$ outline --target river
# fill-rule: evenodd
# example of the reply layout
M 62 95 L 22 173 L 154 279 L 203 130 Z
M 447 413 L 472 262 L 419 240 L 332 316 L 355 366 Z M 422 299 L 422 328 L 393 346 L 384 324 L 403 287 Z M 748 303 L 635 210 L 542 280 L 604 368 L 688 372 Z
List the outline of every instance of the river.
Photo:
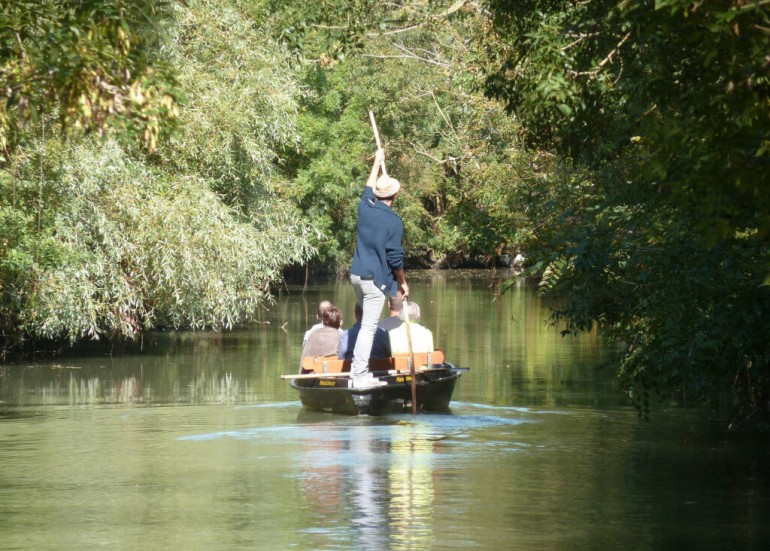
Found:
M 551 326 L 534 288 L 522 282 L 500 296 L 501 271 L 454 271 L 411 273 L 410 287 L 436 342 L 454 364 L 470 368 L 457 385 L 449 413 L 353 417 L 306 412 L 280 374 L 296 372 L 303 332 L 315 322 L 315 306 L 322 297 L 334 300 L 351 323 L 354 296 L 346 281 L 312 282 L 306 290 L 285 285 L 259 323 L 227 333 L 153 332 L 135 346 L 116 349 L 98 346 L 50 360 L 0 364 L 0 548 L 5 550 L 108 549 L 132 550 L 167 549 L 419 550 L 466 549 L 767 549 L 770 544 L 770 443 L 764 438 L 720 434 L 720 423 L 710 412 L 668 402 L 653 405 L 651 422 L 643 422 L 618 388 L 612 370 L 603 366 L 616 355 L 594 334 L 564 338 Z

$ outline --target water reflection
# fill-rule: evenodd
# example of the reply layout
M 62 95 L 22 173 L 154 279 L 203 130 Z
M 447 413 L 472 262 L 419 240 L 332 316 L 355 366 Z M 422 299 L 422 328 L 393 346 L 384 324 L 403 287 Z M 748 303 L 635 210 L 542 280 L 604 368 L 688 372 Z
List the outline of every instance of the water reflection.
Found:
M 343 495 L 351 495 L 351 524 L 355 532 L 356 548 L 375 551 L 388 548 L 387 517 L 387 471 L 383 461 L 387 456 L 390 442 L 374 438 L 372 428 L 364 426 L 347 429 L 351 432 L 347 440 L 351 456 L 351 467 L 343 473 Z
M 144 363 L 140 362 L 136 367 L 128 368 L 136 374 L 125 375 L 125 368 L 111 369 L 100 366 L 96 368 L 87 368 L 76 366 L 29 366 L 14 374 L 7 369 L 0 376 L 2 387 L 2 403 L 21 406 L 84 405 L 125 405 L 184 403 L 195 404 L 217 403 L 222 404 L 247 403 L 255 399 L 254 392 L 249 388 L 248 381 L 239 380 L 236 374 L 229 372 L 222 373 L 202 371 L 184 374 L 170 366 L 162 366 L 150 376 L 145 376 Z
M 389 471 L 391 498 L 390 507 L 392 550 L 413 549 L 432 549 L 435 539 L 433 531 L 434 524 L 433 513 L 434 488 L 432 462 L 435 443 L 426 435 L 425 426 L 416 423 L 402 422 L 396 426 L 392 448 L 392 461 Z
M 436 500 L 446 500 L 447 496 L 437 495 L 449 482 L 443 480 L 447 473 L 446 469 L 457 461 L 457 447 L 453 451 L 453 461 L 444 460 L 449 442 L 460 443 L 470 432 L 483 428 L 514 426 L 527 421 L 514 415 L 519 412 L 510 409 L 511 416 L 431 414 L 417 416 L 396 416 L 386 419 L 363 418 L 346 420 L 305 411 L 300 414 L 296 430 L 282 434 L 287 438 L 300 437 L 302 453 L 299 461 L 303 468 L 298 483 L 304 500 L 314 520 L 313 536 L 318 539 L 316 549 L 334 547 L 334 541 L 355 539 L 354 549 L 378 550 L 413 550 L 434 549 L 439 536 L 435 530 L 442 524 L 436 517 Z
M 333 282 L 281 296 L 260 324 L 229 333 L 161 333 L 147 336 L 142 350 L 93 349 L 43 363 L 0 366 L 0 529 L 3 548 L 47 550 L 111 547 L 128 551 L 152 549 L 283 549 L 310 550 L 369 549 L 653 549 L 766 549 L 770 540 L 770 450 L 766 441 L 748 446 L 713 441 L 714 427 L 699 412 L 680 409 L 658 414 L 651 423 L 642 423 L 615 387 L 613 375 L 595 369 L 608 354 L 594 334 L 566 340 L 544 322 L 547 315 L 533 290 L 524 285 L 501 297 L 498 292 L 499 274 L 413 274 L 415 297 L 449 360 L 472 369 L 457 385 L 450 413 L 356 418 L 303 411 L 296 393 L 278 376 L 296 365 L 303 332 L 313 322 L 316 301 L 331 297 L 348 313 L 354 300 L 349 284 Z M 146 407 L 172 404 L 186 407 Z
M 0 407 L 51 405 L 250 404 L 297 398 L 280 375 L 291 371 L 298 361 L 304 329 L 315 322 L 315 305 L 321 298 L 331 298 L 345 312 L 352 312 L 354 299 L 349 283 L 335 280 L 314 286 L 304 294 L 298 289 L 284 290 L 258 324 L 225 333 L 201 332 L 174 332 L 146 334 L 143 342 L 114 348 L 97 344 L 84 350 L 73 351 L 52 362 L 0 366 Z M 415 272 L 411 276 L 415 283 L 414 292 L 421 305 L 425 322 L 433 331 L 437 346 L 444 349 L 448 361 L 473 370 L 456 387 L 454 399 L 498 405 L 556 406 L 626 404 L 626 398 L 617 390 L 612 373 L 596 370 L 611 355 L 595 334 L 566 339 L 546 323 L 548 314 L 537 297 L 536 290 L 522 281 L 504 296 L 498 290 L 507 274 L 488 272 Z
M 302 442 L 304 468 L 300 480 L 301 493 L 314 515 L 326 528 L 313 531 L 331 544 L 340 535 L 335 533 L 340 526 L 350 526 L 354 533 L 355 548 L 365 550 L 431 549 L 433 541 L 431 507 L 433 496 L 432 472 L 429 467 L 433 444 L 420 435 L 420 429 L 410 424 L 375 425 L 364 423 L 355 425 L 319 424 L 309 425 Z M 326 548 L 325 542 L 319 541 L 319 548 Z M 340 523 L 340 516 L 347 521 Z

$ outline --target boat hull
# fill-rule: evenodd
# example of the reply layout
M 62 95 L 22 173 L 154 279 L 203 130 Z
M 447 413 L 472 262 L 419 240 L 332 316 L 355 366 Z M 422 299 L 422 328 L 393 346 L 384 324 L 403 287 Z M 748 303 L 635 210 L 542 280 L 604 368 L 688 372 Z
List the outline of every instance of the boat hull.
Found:
M 386 385 L 363 389 L 349 387 L 350 378 L 316 378 L 291 380 L 291 386 L 299 391 L 301 401 L 304 407 L 311 410 L 352 415 L 378 415 L 401 411 L 412 411 L 412 377 L 409 373 L 387 374 L 375 374 L 380 380 L 385 381 Z M 466 369 L 456 368 L 447 362 L 442 368 L 415 373 L 416 381 L 417 407 L 418 411 L 442 411 L 448 409 L 456 382 Z

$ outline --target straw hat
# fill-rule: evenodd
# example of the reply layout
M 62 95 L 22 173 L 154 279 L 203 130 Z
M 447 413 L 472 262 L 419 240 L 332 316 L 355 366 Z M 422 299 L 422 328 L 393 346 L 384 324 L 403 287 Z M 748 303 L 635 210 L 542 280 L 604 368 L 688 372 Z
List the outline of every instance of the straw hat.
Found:
M 377 180 L 373 190 L 374 194 L 377 198 L 388 198 L 393 196 L 400 190 L 400 182 L 394 178 L 382 174 Z

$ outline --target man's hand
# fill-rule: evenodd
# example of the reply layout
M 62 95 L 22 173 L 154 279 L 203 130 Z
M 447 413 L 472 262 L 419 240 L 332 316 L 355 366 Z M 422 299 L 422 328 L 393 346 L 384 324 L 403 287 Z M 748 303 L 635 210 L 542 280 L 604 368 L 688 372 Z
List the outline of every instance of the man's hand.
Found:
M 384 158 L 385 154 L 383 149 L 379 148 L 375 153 L 375 157 L 369 177 L 367 181 L 366 186 L 374 189 L 376 181 L 379 175 L 380 169 L 384 162 Z
M 406 280 L 406 276 L 403 267 L 393 270 L 394 275 L 398 283 L 399 287 L 404 299 L 407 299 L 409 294 L 409 287 Z
M 400 287 L 402 291 L 404 300 L 407 300 L 409 296 L 409 287 L 405 280 L 404 282 L 401 283 Z

